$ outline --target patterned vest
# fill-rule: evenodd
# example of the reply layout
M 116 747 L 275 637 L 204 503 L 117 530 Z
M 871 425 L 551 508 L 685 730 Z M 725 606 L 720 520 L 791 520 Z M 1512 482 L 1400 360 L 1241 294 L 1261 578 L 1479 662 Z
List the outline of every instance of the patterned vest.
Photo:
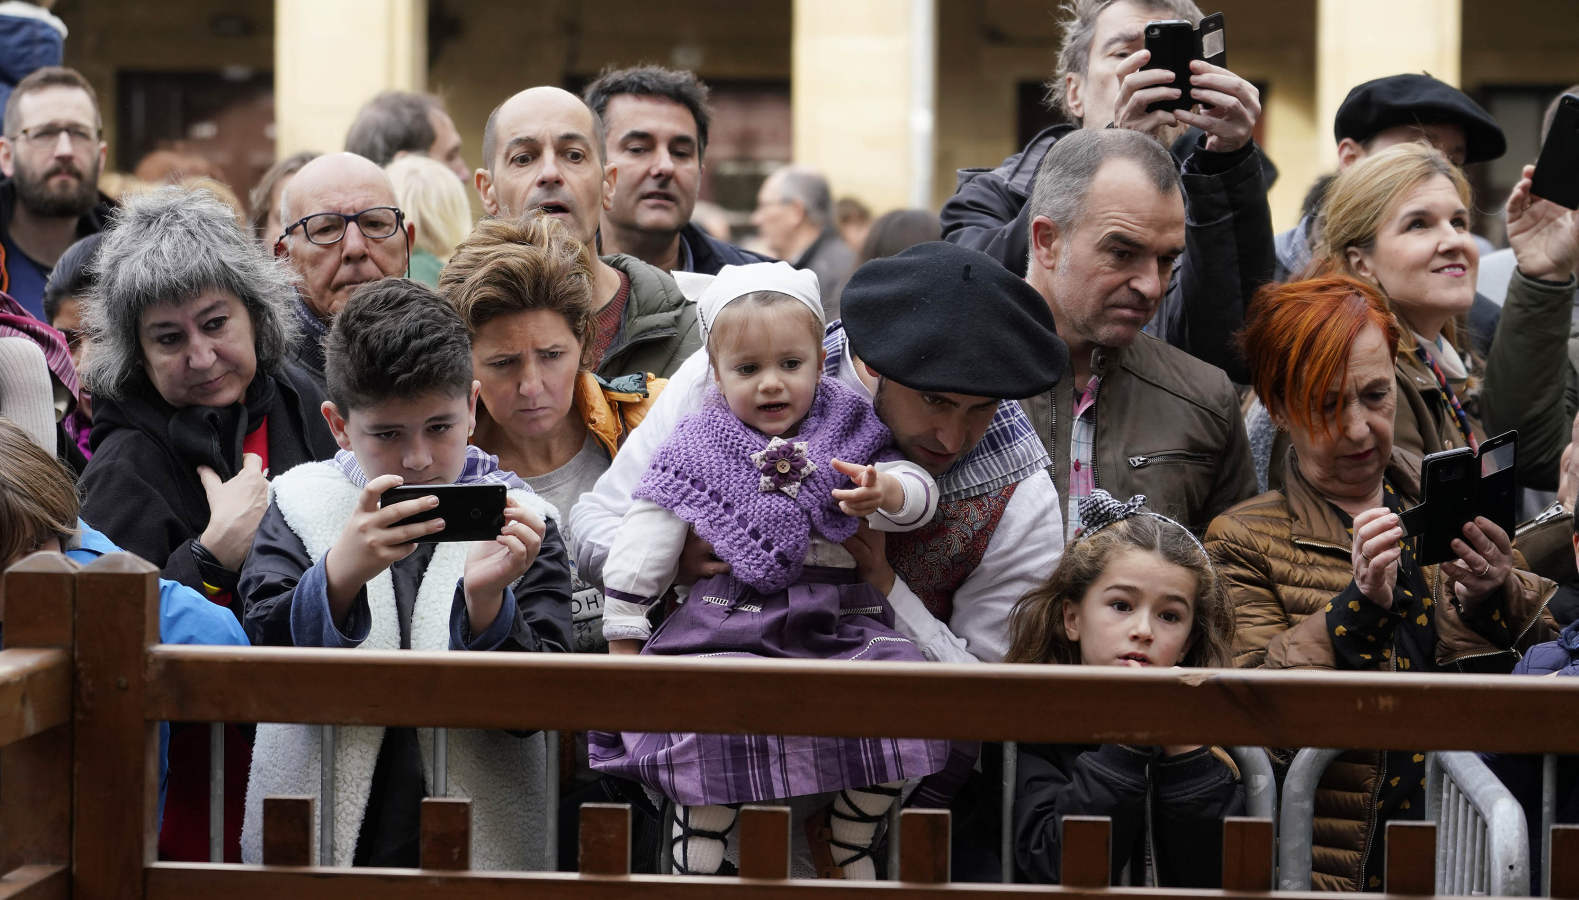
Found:
M 998 524 L 1017 487 L 1018 482 L 984 494 L 940 503 L 938 513 L 929 523 L 911 532 L 886 534 L 887 557 L 896 572 L 917 595 L 932 615 L 945 623 L 951 619 L 954 593 L 979 565 Z

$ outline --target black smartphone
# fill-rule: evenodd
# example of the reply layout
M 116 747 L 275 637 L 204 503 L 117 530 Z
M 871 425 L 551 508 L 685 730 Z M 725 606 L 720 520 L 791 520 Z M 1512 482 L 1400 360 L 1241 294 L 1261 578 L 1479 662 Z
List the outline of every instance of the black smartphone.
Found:
M 1164 20 L 1148 22 L 1144 30 L 1145 47 L 1150 53 L 1150 58 L 1143 69 L 1165 69 L 1173 72 L 1174 78 L 1169 86 L 1179 89 L 1182 95 L 1175 99 L 1155 102 L 1147 106 L 1147 111 L 1189 109 L 1193 104 L 1191 97 L 1189 64 L 1195 57 L 1196 38 L 1194 28 L 1186 20 Z
M 1422 468 L 1422 503 L 1401 515 L 1406 537 L 1421 536 L 1417 557 L 1421 565 L 1439 564 L 1456 558 L 1450 543 L 1461 536 L 1463 526 L 1478 516 L 1484 516 L 1500 526 L 1511 537 L 1516 529 L 1517 475 L 1517 432 L 1509 431 L 1482 442 L 1478 454 L 1466 447 L 1430 454 L 1425 458 Z
M 1163 20 L 1148 22 L 1144 30 L 1145 48 L 1152 54 L 1144 69 L 1168 69 L 1176 76 L 1170 85 L 1182 91 L 1179 98 L 1150 104 L 1146 111 L 1188 109 L 1196 103 L 1190 89 L 1190 62 L 1197 58 L 1226 69 L 1225 20 L 1223 13 L 1219 12 L 1202 18 L 1198 26 L 1193 27 L 1185 20 Z
M 1579 96 L 1565 93 L 1560 99 L 1552 124 L 1545 137 L 1533 177 L 1532 191 L 1534 195 L 1570 209 L 1579 209 Z
M 402 525 L 442 518 L 446 524 L 441 531 L 419 538 L 418 543 L 465 541 L 493 541 L 501 532 L 505 523 L 506 486 L 496 484 L 476 484 L 468 485 L 446 484 L 442 485 L 419 485 L 395 487 L 385 492 L 380 499 L 380 507 L 386 507 L 403 501 L 431 495 L 439 498 L 437 507 L 401 520 L 397 525 Z

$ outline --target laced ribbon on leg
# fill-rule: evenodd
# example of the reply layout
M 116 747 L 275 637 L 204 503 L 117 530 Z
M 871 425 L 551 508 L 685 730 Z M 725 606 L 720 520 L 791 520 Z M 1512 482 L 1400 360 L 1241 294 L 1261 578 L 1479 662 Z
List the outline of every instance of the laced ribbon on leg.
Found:
M 901 794 L 902 781 L 862 788 L 841 790 L 827 813 L 825 834 L 820 827 L 813 836 L 814 844 L 820 837 L 825 844 L 823 849 L 829 864 L 819 876 L 855 880 L 873 880 L 876 876 L 873 848 L 878 827 Z
M 724 856 L 728 835 L 734 829 L 738 816 L 738 805 L 682 806 L 675 803 L 671 817 L 672 829 L 671 850 L 674 872 L 684 875 L 718 875 L 722 869 L 734 869 L 725 863 Z M 733 874 L 732 870 L 722 874 Z

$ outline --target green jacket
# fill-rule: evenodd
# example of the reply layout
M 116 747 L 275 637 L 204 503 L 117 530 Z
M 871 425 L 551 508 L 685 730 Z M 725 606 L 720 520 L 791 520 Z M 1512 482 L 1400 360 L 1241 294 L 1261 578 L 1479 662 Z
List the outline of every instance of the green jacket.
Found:
M 609 380 L 631 373 L 649 373 L 666 379 L 693 353 L 702 346 L 695 304 L 686 298 L 668 273 L 628 255 L 616 254 L 602 257 L 605 263 L 622 272 L 630 279 L 631 287 L 619 334 L 594 371 Z
M 1572 424 L 1579 405 L 1579 373 L 1574 369 L 1579 336 L 1571 324 L 1576 282 L 1572 277 L 1563 285 L 1533 280 L 1514 270 L 1489 358 L 1480 403 L 1485 432 L 1495 435 L 1513 427 L 1519 431 L 1518 464 L 1521 486 L 1547 490 L 1555 489 L 1563 450 L 1570 440 Z

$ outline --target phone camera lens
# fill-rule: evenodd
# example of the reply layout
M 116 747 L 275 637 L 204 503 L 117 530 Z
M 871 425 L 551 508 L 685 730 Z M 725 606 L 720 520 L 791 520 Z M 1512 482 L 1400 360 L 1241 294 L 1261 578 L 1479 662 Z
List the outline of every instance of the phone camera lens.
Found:
M 1159 30 L 1154 27 L 1147 29 L 1148 36 L 1155 36 L 1159 34 Z

